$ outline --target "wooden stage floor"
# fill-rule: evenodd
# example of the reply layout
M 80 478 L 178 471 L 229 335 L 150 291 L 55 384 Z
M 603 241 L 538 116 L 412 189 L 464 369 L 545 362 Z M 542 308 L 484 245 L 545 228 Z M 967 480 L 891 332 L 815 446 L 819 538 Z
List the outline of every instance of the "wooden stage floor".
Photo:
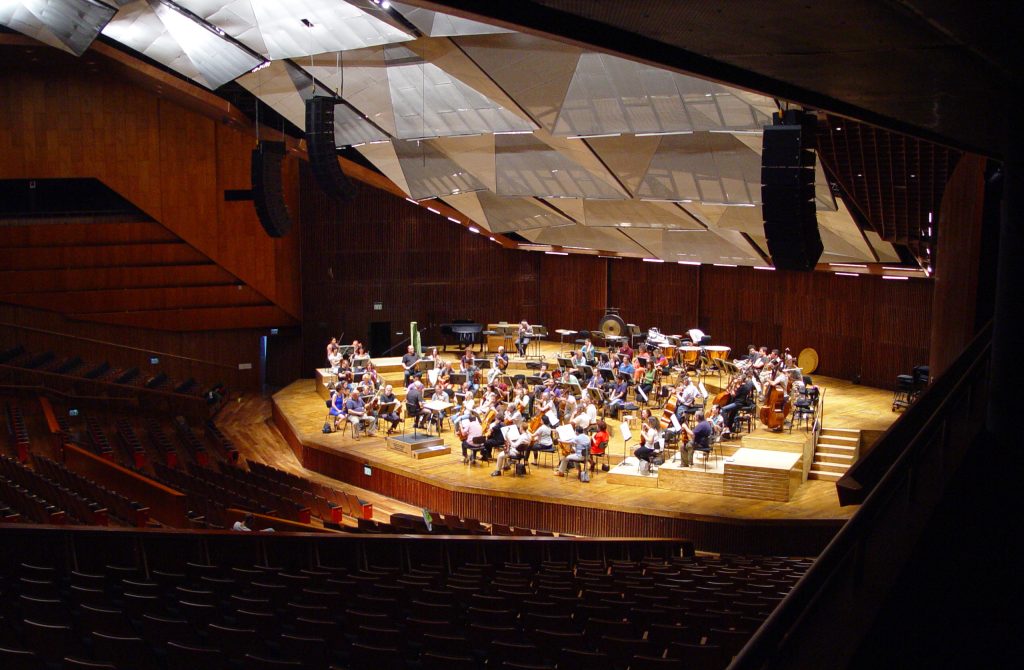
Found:
M 585 535 L 662 536 L 687 536 L 696 541 L 698 548 L 723 551 L 734 550 L 813 554 L 856 509 L 839 507 L 834 483 L 814 480 L 803 482 L 787 503 L 609 483 L 607 473 L 597 472 L 588 485 L 572 477 L 556 478 L 550 466 L 533 467 L 526 477 L 490 477 L 491 465 L 463 466 L 457 437 L 448 429 L 441 435 L 453 453 L 420 460 L 388 448 L 383 437 L 353 440 L 349 433 L 321 434 L 325 416 L 324 402 L 316 393 L 314 379 L 296 381 L 272 397 L 274 421 L 305 468 L 408 503 L 491 522 Z M 825 427 L 883 430 L 897 417 L 890 412 L 891 392 L 818 376 L 814 381 L 825 390 Z M 610 451 L 619 461 L 624 450 L 616 425 Z M 364 475 L 364 465 L 369 465 L 372 475 Z

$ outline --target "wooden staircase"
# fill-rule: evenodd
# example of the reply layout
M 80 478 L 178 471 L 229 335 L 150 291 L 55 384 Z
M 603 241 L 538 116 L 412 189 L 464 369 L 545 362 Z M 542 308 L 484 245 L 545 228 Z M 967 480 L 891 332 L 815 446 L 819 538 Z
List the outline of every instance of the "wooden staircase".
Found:
M 861 436 L 859 430 L 853 429 L 822 428 L 818 440 L 812 464 L 807 479 L 816 479 L 830 481 L 837 481 L 855 461 L 859 454 Z

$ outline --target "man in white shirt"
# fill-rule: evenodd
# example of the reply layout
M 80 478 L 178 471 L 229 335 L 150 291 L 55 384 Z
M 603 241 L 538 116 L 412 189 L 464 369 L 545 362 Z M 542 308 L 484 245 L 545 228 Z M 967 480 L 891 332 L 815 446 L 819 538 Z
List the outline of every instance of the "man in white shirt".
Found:
M 469 418 L 463 420 L 460 426 L 460 432 L 463 437 L 462 446 L 463 463 L 476 463 L 476 450 L 480 448 L 481 444 L 475 444 L 482 435 L 482 427 L 479 421 L 476 417 L 471 415 Z

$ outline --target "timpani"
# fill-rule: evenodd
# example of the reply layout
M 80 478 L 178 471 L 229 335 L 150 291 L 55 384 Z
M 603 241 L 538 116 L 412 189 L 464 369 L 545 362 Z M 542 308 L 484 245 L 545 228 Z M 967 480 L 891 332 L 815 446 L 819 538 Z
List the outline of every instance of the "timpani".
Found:
M 725 346 L 705 346 L 704 349 L 708 357 L 713 360 L 726 360 L 732 348 Z

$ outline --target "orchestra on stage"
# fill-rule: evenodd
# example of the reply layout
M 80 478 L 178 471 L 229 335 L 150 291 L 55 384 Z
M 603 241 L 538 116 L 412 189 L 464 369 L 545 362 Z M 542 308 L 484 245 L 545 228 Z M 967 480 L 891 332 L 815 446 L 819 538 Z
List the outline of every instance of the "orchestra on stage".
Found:
M 695 453 L 707 453 L 713 442 L 729 439 L 758 422 L 770 431 L 783 431 L 794 410 L 804 411 L 818 400 L 818 392 L 788 349 L 748 346 L 744 354 L 729 360 L 730 347 L 711 344 L 711 338 L 696 328 L 683 335 L 665 335 L 653 327 L 640 336 L 606 335 L 599 348 L 593 340 L 598 333 L 555 332 L 582 336 L 568 353 L 559 353 L 550 369 L 547 360 L 528 361 L 530 344 L 545 330 L 524 320 L 504 332 L 505 340 L 526 363 L 524 368 L 510 369 L 511 358 L 503 344 L 489 358 L 472 352 L 473 338 L 463 338 L 458 360 L 444 359 L 435 346 L 421 355 L 410 345 L 400 360 L 405 394 L 404 402 L 397 399 L 393 385 L 386 383 L 358 339 L 345 347 L 333 338 L 326 348 L 328 369 L 324 377 L 328 392 L 326 433 L 350 426 L 353 436 L 396 433 L 407 419 L 415 431 L 454 431 L 460 444 L 463 464 L 496 462 L 491 475 L 496 477 L 513 470 L 521 475 L 544 454 L 550 455 L 555 476 L 564 476 L 569 466 L 578 465 L 584 482 L 606 454 L 610 434 L 606 420 L 629 416 L 640 442 L 633 452 L 642 473 L 663 463 L 671 451 L 680 467 L 693 467 Z M 488 332 L 479 324 L 452 324 L 453 333 L 477 335 Z M 711 395 L 705 383 L 716 376 L 720 391 Z

